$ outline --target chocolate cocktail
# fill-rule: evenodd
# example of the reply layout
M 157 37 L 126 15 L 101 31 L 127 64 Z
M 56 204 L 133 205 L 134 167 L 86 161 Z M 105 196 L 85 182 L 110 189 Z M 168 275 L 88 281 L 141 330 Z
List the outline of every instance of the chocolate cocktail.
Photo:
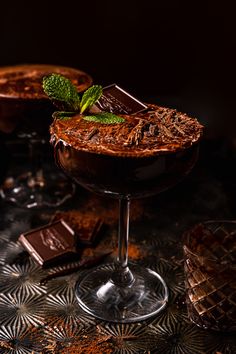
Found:
M 59 165 L 80 184 L 93 191 L 109 194 L 113 197 L 119 197 L 123 195 L 133 198 L 143 197 L 157 193 L 175 184 L 189 172 L 197 158 L 199 133 L 199 127 L 195 121 L 174 111 L 149 104 L 150 112 L 124 116 L 126 123 L 107 125 L 84 121 L 79 114 L 67 120 L 55 120 L 50 129 L 55 140 L 56 158 Z M 166 141 L 160 141 L 160 127 L 162 123 L 157 121 L 162 116 L 171 117 L 179 121 L 179 129 L 186 129 L 177 137 L 171 136 L 174 125 L 170 129 L 166 128 Z M 189 134 L 188 138 L 183 138 L 184 134 Z
M 127 323 L 145 319 L 157 313 L 166 306 L 168 295 L 168 291 L 164 280 L 155 271 L 128 263 L 129 206 L 131 198 L 140 198 L 158 193 L 172 186 L 182 179 L 193 167 L 198 155 L 199 141 L 202 134 L 202 127 L 196 120 L 174 110 L 153 105 L 147 105 L 146 109 L 134 114 L 122 114 L 114 112 L 123 120 L 119 123 L 107 124 L 99 120 L 91 121 L 81 113 L 66 119 L 55 119 L 51 127 L 51 140 L 54 146 L 56 163 L 79 184 L 92 191 L 119 199 L 120 207 L 118 255 L 116 264 L 103 265 L 86 273 L 76 286 L 76 295 L 80 305 L 84 310 L 98 318 L 111 321 Z

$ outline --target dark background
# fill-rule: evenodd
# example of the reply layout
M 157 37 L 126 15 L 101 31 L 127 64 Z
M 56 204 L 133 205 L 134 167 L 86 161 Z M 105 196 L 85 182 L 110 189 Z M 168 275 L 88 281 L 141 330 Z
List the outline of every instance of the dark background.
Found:
M 234 113 L 235 77 L 235 58 L 234 50 L 236 45 L 235 26 L 235 12 L 231 1 L 207 0 L 203 1 L 171 0 L 160 1 L 156 0 L 126 0 L 74 1 L 68 0 L 61 3 L 54 1 L 23 1 L 1 2 L 1 19 L 0 23 L 1 45 L 0 66 L 22 63 L 49 63 L 76 67 L 91 74 L 95 83 L 106 85 L 115 82 L 137 96 L 141 99 L 171 106 L 198 117 L 202 123 L 219 134 L 235 135 L 236 127 Z

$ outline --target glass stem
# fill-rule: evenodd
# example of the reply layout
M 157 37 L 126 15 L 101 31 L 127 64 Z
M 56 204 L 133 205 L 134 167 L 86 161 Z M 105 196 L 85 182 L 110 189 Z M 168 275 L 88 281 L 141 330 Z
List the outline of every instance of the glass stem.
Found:
M 119 200 L 119 219 L 118 242 L 118 254 L 117 258 L 116 271 L 113 277 L 113 282 L 118 285 L 124 287 L 128 286 L 132 284 L 134 280 L 134 278 L 128 266 L 128 249 L 129 227 L 129 211 L 130 201 L 128 197 L 124 197 Z

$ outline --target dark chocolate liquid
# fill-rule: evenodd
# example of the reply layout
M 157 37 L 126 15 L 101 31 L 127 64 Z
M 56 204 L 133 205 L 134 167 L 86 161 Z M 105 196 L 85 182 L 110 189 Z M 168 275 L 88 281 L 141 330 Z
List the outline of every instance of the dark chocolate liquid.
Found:
M 165 154 L 158 154 L 146 157 L 143 154 L 142 157 L 135 156 L 112 156 L 103 154 L 86 152 L 76 149 L 61 141 L 57 141 L 54 146 L 55 152 L 55 159 L 58 165 L 63 169 L 65 173 L 71 177 L 79 184 L 89 190 L 99 193 L 111 195 L 112 197 L 127 196 L 134 198 L 146 197 L 160 192 L 174 185 L 182 179 L 193 167 L 198 157 L 198 146 L 197 144 L 180 152 L 173 152 Z

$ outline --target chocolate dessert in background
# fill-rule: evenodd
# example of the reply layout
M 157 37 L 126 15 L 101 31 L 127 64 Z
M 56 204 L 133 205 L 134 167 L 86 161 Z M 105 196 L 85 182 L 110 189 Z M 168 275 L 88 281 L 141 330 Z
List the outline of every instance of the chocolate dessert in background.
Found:
M 3 181 L 5 177 L 7 171 L 9 160 L 9 155 L 5 142 L 5 138 L 0 132 L 0 161 L 1 165 L 0 172 L 0 186 Z
M 54 109 L 52 104 L 44 93 L 42 87 L 42 78 L 47 75 L 53 73 L 61 74 L 70 79 L 79 91 L 77 92 L 83 91 L 91 85 L 92 81 L 91 77 L 84 72 L 77 69 L 62 66 L 38 64 L 27 64 L 23 65 L 18 65 L 14 66 L 0 67 L 0 131 L 7 133 L 11 133 L 17 129 L 28 132 L 36 131 L 38 133 L 43 134 L 47 133 L 51 120 L 51 116 Z
M 13 203 L 21 207 L 34 208 L 40 208 L 44 206 L 55 207 L 63 203 L 74 194 L 75 188 L 64 175 L 59 172 L 52 160 L 53 156 L 49 142 L 49 127 L 52 121 L 52 114 L 55 109 L 43 90 L 42 85 L 43 77 L 52 73 L 61 74 L 72 81 L 78 92 L 86 90 L 91 85 L 92 81 L 91 77 L 84 72 L 77 69 L 62 66 L 38 64 L 28 64 L 14 66 L 0 67 L 0 133 L 7 135 L 8 143 L 8 148 L 12 155 L 12 163 L 16 166 L 16 158 L 23 155 L 24 159 L 20 164 L 16 172 L 11 176 L 6 176 L 6 181 L 3 181 L 0 191 L 1 196 L 5 201 Z M 23 152 L 20 156 L 19 151 Z

